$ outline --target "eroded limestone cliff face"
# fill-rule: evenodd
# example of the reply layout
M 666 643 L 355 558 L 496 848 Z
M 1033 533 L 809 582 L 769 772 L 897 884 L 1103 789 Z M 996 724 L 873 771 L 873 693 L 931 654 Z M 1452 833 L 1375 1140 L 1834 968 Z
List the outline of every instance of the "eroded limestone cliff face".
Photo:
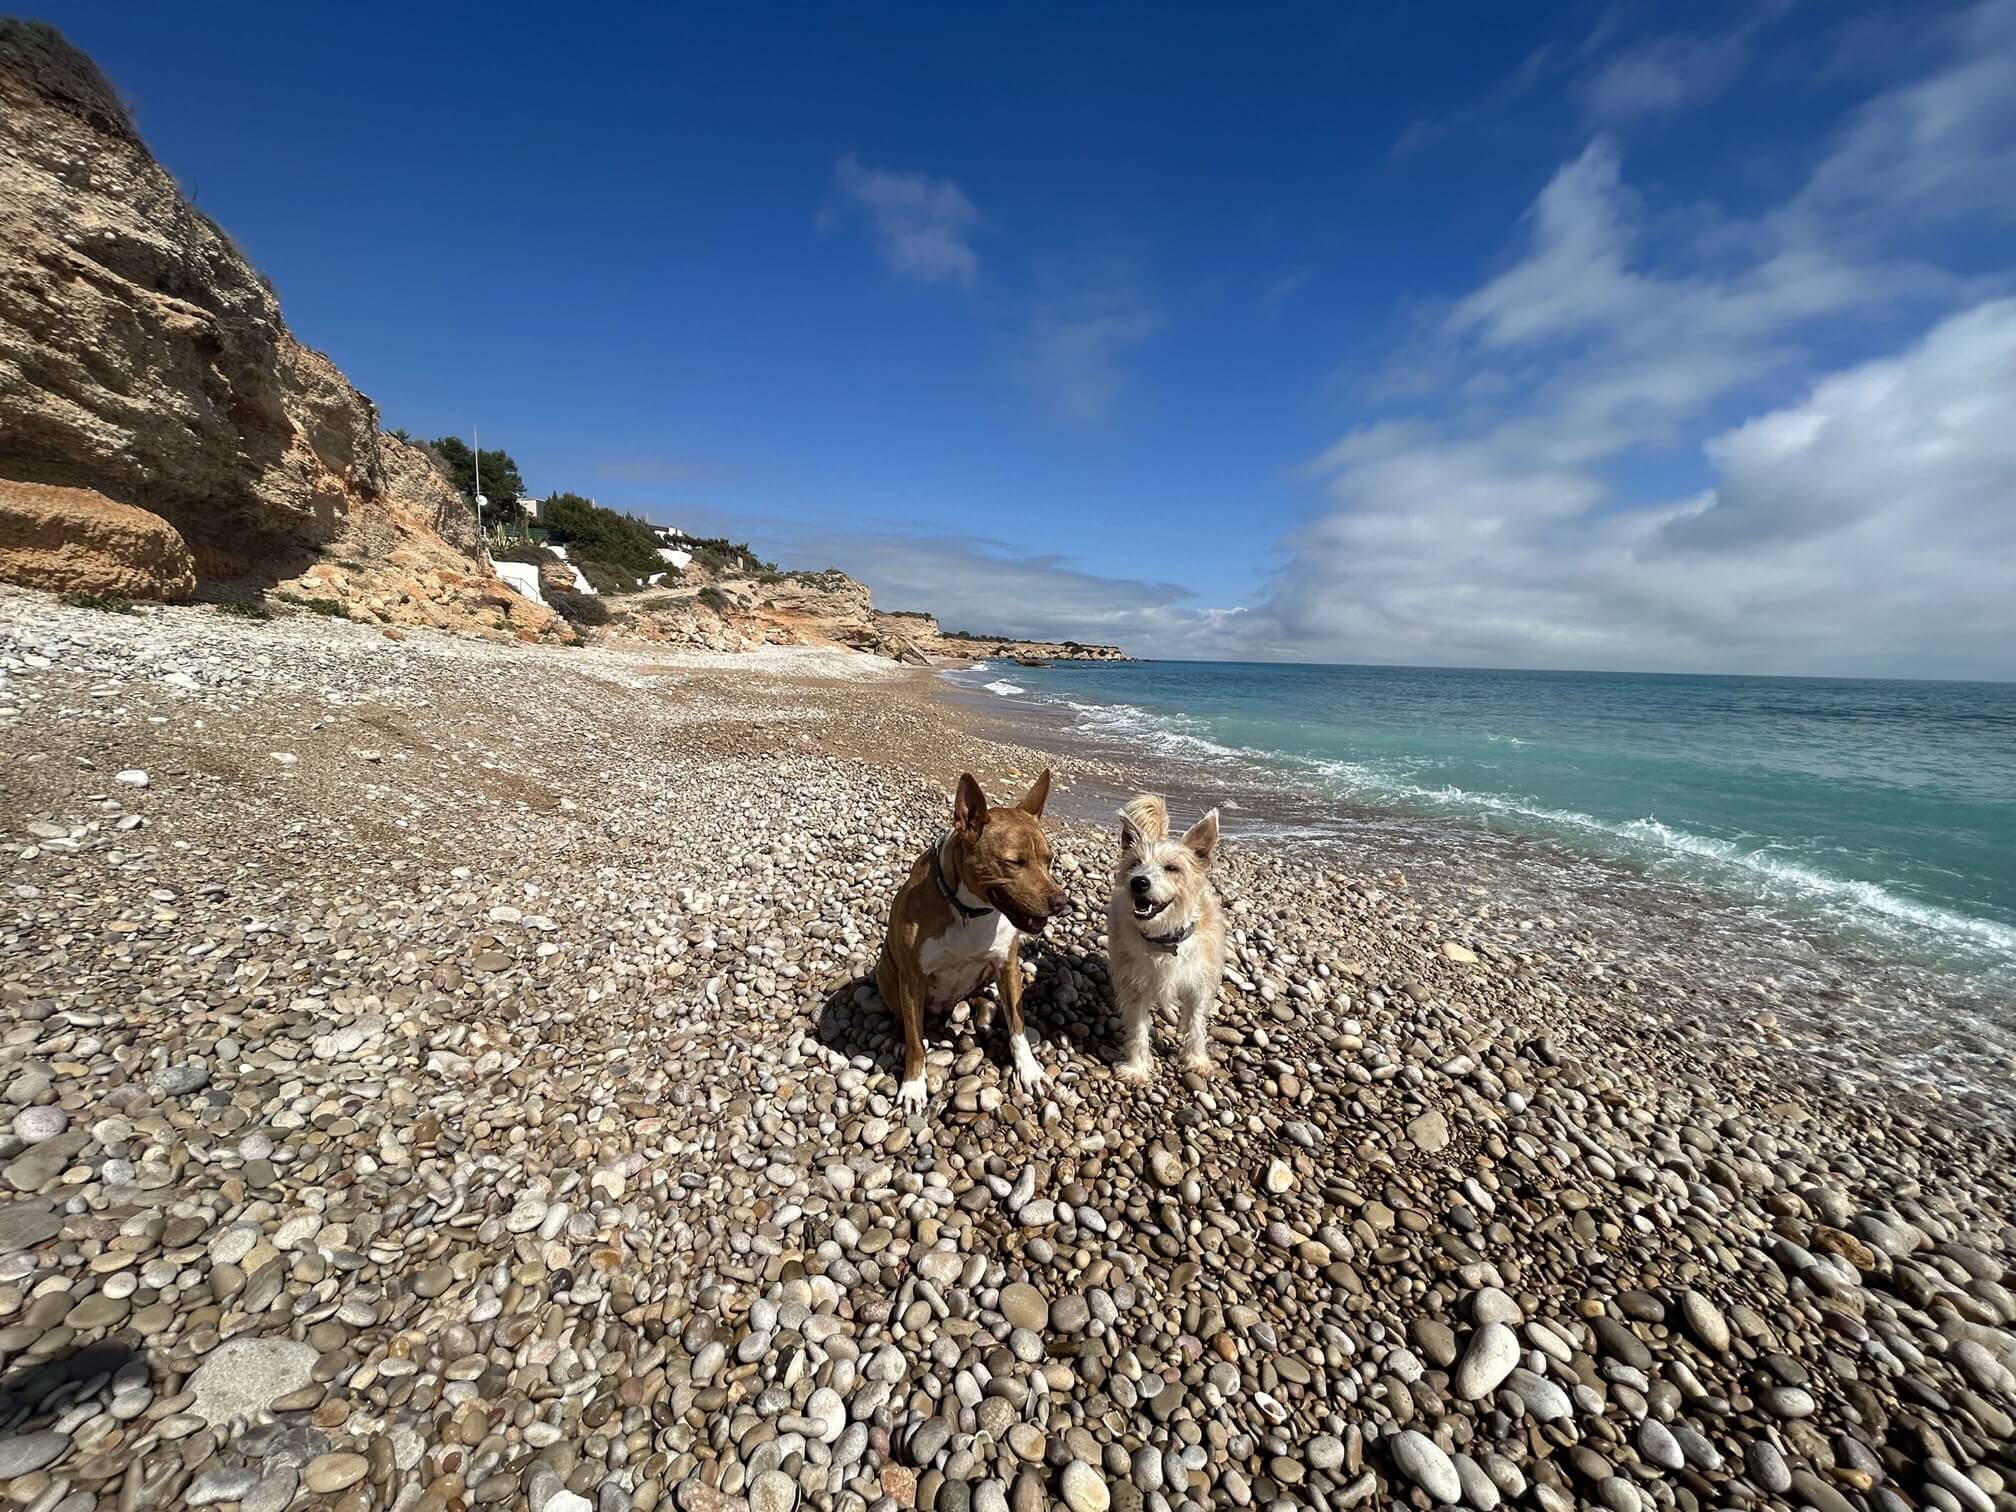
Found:
M 289 333 L 274 292 L 225 233 L 191 205 L 144 145 L 111 85 L 89 59 L 43 24 L 0 19 L 0 479 L 89 489 L 165 518 L 189 545 L 201 585 L 280 587 L 337 597 L 399 622 L 552 633 L 554 616 L 502 589 L 483 554 L 472 510 L 426 453 L 380 432 L 376 408 L 325 358 Z

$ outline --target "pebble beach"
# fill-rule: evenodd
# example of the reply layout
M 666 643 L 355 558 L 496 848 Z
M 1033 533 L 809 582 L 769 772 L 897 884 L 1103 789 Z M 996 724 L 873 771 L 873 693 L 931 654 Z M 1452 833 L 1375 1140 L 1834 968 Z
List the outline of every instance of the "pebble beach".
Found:
M 1024 748 L 944 695 L 934 675 L 838 651 L 707 654 L 523 646 L 305 617 L 256 622 L 197 607 L 108 614 L 0 588 L 0 1496 L 34 1512 L 234 1508 L 1021 1512 L 1320 1507 L 2016 1512 L 2016 1134 L 1991 1105 L 1915 1087 L 1849 1094 L 1771 1018 L 1643 970 L 1615 938 L 1372 865 L 1228 839 L 1217 875 L 1234 934 L 1208 1078 L 1179 1073 L 1160 1030 L 1156 1080 L 1137 1090 L 1112 1075 L 1118 1027 L 1103 971 L 1110 798 L 1156 780 L 1152 770 Z M 928 1028 L 930 1107 L 899 1113 L 896 1029 L 867 984 L 895 886 L 939 830 L 962 767 L 1008 798 L 1054 763 L 1058 879 L 1076 903 L 1025 956 L 1030 1037 L 1049 1089 L 1020 1095 L 1001 1040 L 964 1013 Z

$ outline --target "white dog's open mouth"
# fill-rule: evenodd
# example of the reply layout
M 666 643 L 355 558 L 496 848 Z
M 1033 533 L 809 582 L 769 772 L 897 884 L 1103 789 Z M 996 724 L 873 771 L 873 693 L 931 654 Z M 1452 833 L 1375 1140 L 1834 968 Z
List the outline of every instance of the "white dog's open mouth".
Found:
M 1145 920 L 1154 918 L 1166 909 L 1174 899 L 1170 899 L 1158 903 L 1148 902 L 1136 902 L 1133 906 L 1133 914 L 1139 920 Z

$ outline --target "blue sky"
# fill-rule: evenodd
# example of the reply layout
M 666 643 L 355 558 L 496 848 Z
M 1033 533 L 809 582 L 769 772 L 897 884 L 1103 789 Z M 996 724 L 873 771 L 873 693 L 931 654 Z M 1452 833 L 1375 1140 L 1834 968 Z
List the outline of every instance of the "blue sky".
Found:
M 2015 401 L 2016 0 L 1947 5 L 1772 4 L 1241 8 L 583 7 L 559 25 L 550 7 L 202 7 L 94 3 L 41 7 L 113 77 L 156 153 L 278 286 L 291 325 L 380 403 L 387 426 L 468 433 L 513 451 L 535 491 L 566 487 L 669 521 L 744 535 L 790 565 L 847 567 L 889 607 L 929 607 L 953 625 L 1118 640 L 1144 653 L 1476 664 L 2016 676 L 2016 465 L 2002 401 Z

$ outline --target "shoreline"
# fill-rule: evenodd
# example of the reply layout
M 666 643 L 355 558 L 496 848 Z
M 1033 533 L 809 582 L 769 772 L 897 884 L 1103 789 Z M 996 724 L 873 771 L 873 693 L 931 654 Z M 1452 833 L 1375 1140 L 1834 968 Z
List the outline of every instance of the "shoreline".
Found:
M 1994 1505 L 2016 1402 L 2016 1132 L 1959 1102 L 1843 1089 L 1812 1070 L 1781 1029 L 1723 1038 L 1720 1004 L 1680 984 L 1630 976 L 1581 925 L 1486 912 L 1454 877 L 1389 878 L 1235 838 L 1220 876 L 1235 940 L 1206 1079 L 1177 1074 L 1162 1026 L 1152 1086 L 1119 1084 L 1102 960 L 1109 786 L 1126 792 L 1149 767 L 1015 741 L 921 674 L 791 655 L 694 657 L 517 647 L 311 620 L 247 624 L 193 608 L 110 616 L 0 590 L 0 713 L 9 831 L 0 880 L 0 1368 L 7 1380 L 115 1342 L 133 1362 L 80 1405 L 54 1384 L 0 1409 L 0 1483 L 41 1475 L 97 1495 L 287 1505 L 299 1488 L 363 1487 L 361 1505 L 513 1504 L 732 1512 L 1026 1512 L 1442 1502 L 1687 1511 L 1742 1503 L 1895 1512 L 1863 1465 L 1929 1507 L 1956 1476 Z M 859 976 L 872 965 L 895 883 L 940 829 L 961 767 L 1010 801 L 1047 758 L 1057 767 L 1059 876 L 1079 905 L 1032 948 L 1024 1002 L 1048 1095 L 1018 1099 L 1000 1040 L 963 1013 L 928 1027 L 930 1108 L 908 1120 L 894 1107 L 898 1034 Z
M 1780 1016 L 1818 1076 L 1853 1077 L 1858 1091 L 1888 1090 L 1908 1068 L 1912 1093 L 1971 1107 L 1977 1115 L 2008 1117 L 2016 1107 L 2016 1052 L 2007 1023 L 1989 1017 L 1998 1001 L 1935 970 L 1809 922 L 1761 919 L 1745 900 L 1653 874 L 1629 862 L 1571 850 L 1554 840 L 1417 811 L 1328 795 L 1296 785 L 1290 774 L 1251 766 L 1242 777 L 1114 736 L 1090 733 L 1056 706 L 1024 695 L 1003 696 L 941 677 L 948 706 L 997 738 L 1026 741 L 1061 758 L 1090 759 L 1106 772 L 1111 811 L 1133 791 L 1150 788 L 1172 797 L 1172 812 L 1192 814 L 1220 805 L 1228 839 L 1300 853 L 1313 865 L 1405 872 L 1414 884 L 1437 886 L 1450 907 L 1485 893 L 1526 918 L 1545 917 L 1587 936 L 1633 977 L 1694 987 L 1717 996 L 1733 1037 L 1760 1015 Z M 1880 1006 L 1885 998 L 1910 1005 L 1904 1019 Z

